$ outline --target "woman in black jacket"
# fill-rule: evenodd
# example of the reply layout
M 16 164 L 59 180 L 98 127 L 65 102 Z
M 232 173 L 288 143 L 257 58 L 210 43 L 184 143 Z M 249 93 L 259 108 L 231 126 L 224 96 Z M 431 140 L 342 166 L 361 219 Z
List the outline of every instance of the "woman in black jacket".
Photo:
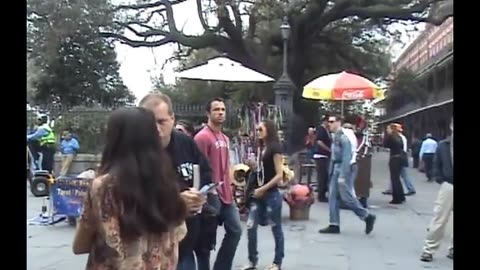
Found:
M 400 180 L 400 173 L 403 166 L 405 166 L 403 150 L 403 142 L 400 136 L 399 137 L 397 126 L 394 124 L 390 124 L 386 130 L 387 134 L 385 137 L 384 146 L 390 149 L 390 153 L 389 166 L 390 174 L 392 189 L 392 200 L 389 204 L 400 204 L 406 201 L 403 188 L 402 184 Z

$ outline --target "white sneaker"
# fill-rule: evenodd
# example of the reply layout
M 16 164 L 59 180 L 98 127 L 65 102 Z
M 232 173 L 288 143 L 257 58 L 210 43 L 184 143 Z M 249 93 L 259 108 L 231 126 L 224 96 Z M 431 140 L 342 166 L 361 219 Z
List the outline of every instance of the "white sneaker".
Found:
M 264 270 L 281 270 L 280 266 L 274 263 L 273 263 Z
M 256 265 L 251 262 L 250 261 L 247 265 L 239 269 L 240 270 L 257 270 Z

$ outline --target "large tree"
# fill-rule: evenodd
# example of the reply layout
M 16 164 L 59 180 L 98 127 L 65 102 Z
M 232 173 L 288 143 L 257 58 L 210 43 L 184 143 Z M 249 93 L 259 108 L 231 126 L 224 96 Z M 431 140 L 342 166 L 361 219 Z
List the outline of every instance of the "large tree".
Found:
M 48 104 L 56 101 L 67 107 L 98 104 L 107 107 L 114 107 L 132 101 L 134 97 L 124 84 L 119 74 L 119 66 L 114 48 L 113 41 L 104 39 L 100 34 L 100 29 L 114 32 L 113 19 L 108 11 L 112 9 L 107 0 L 84 0 L 68 1 L 46 0 L 27 0 L 27 49 L 30 64 L 37 68 L 39 75 L 32 78 L 31 85 L 35 92 L 30 92 L 34 101 L 40 104 Z
M 34 85 L 35 83 L 41 75 L 39 68 L 35 65 L 32 59 L 31 60 L 27 54 L 27 80 L 26 84 L 27 90 L 27 101 L 29 102 L 33 101 L 34 98 L 36 94 L 36 89 Z
M 186 49 L 186 55 L 193 50 L 211 48 L 218 52 L 223 53 L 247 66 L 278 78 L 281 71 L 281 56 L 283 52 L 283 43 L 280 26 L 284 17 L 292 28 L 288 42 L 288 74 L 297 87 L 294 102 L 294 110 L 298 115 L 294 117 L 289 127 L 292 131 L 288 132 L 292 146 L 301 141 L 303 129 L 301 121 L 312 124 L 318 103 L 304 101 L 301 97 L 301 86 L 316 76 L 335 71 L 346 70 L 359 73 L 371 79 L 387 76 L 389 69 L 389 60 L 385 36 L 392 36 L 390 25 L 399 22 L 411 23 L 426 22 L 438 25 L 453 15 L 453 0 L 301 0 L 286 2 L 275 0 L 195 0 L 199 21 L 204 31 L 198 35 L 186 34 L 175 20 L 174 11 L 175 6 L 188 0 L 139 0 L 135 3 L 116 6 L 115 11 L 123 17 L 115 23 L 123 29 L 119 31 L 104 31 L 103 35 L 120 41 L 133 47 L 155 47 L 173 43 L 179 44 L 181 49 Z
M 388 34 L 387 26 L 397 21 L 440 23 L 453 14 L 452 0 L 339 0 L 335 1 L 321 0 L 304 0 L 294 1 L 288 4 L 277 0 L 220 0 L 208 1 L 196 0 L 199 20 L 204 29 L 203 33 L 196 35 L 186 34 L 179 29 L 174 16 L 174 6 L 187 0 L 139 0 L 134 4 L 117 6 L 115 10 L 124 16 L 115 23 L 124 31 L 104 31 L 103 36 L 114 38 L 133 47 L 154 47 L 176 42 L 185 48 L 194 49 L 212 48 L 250 67 L 275 76 L 279 74 L 280 64 L 279 57 L 271 58 L 282 54 L 282 39 L 279 27 L 284 16 L 292 27 L 288 46 L 289 50 L 288 72 L 295 85 L 300 86 L 312 77 L 329 71 L 335 68 L 355 70 L 369 77 L 379 75 L 364 67 L 371 67 L 370 62 L 382 62 L 382 59 L 375 59 L 374 55 L 379 55 L 377 43 L 384 41 L 379 36 Z

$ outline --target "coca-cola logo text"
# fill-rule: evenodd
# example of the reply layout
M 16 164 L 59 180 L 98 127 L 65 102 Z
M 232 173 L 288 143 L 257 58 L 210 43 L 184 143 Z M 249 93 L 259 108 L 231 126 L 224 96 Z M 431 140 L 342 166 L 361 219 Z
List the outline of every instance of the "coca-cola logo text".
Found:
M 342 92 L 342 99 L 348 99 L 346 100 L 355 99 L 363 99 L 364 97 L 364 91 L 362 90 L 347 90 Z

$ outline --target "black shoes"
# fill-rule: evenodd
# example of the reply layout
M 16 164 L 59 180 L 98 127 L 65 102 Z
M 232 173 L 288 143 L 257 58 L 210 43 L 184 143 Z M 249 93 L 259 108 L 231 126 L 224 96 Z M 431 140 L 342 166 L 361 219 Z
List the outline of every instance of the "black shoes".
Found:
M 416 194 L 416 193 L 414 190 L 413 192 L 409 192 L 405 193 L 405 196 L 411 196 Z M 392 195 L 392 192 L 387 190 L 385 191 L 383 191 L 382 194 L 385 195 Z
M 429 253 L 423 252 L 421 255 L 420 260 L 424 262 L 431 262 L 433 259 L 433 255 Z M 446 257 L 453 260 L 453 250 L 450 250 Z
M 401 204 L 405 202 L 407 200 L 393 200 L 388 203 L 390 204 Z
M 366 226 L 365 228 L 365 232 L 367 235 L 371 233 L 373 230 L 376 219 L 376 216 L 372 214 L 369 214 L 365 219 Z
M 321 229 L 320 228 L 319 233 L 324 234 L 339 234 L 340 232 L 340 227 L 335 225 L 329 225 L 329 226 L 323 229 Z
M 433 258 L 432 254 L 431 254 L 424 252 L 421 255 L 420 260 L 424 262 L 430 262 L 434 259 Z
M 452 248 L 447 255 L 446 257 L 453 260 L 454 257 L 453 250 Z
M 373 230 L 376 219 L 376 216 L 372 214 L 369 214 L 364 220 L 366 225 L 365 230 L 366 235 L 370 234 Z M 322 234 L 340 234 L 340 227 L 336 225 L 329 225 L 328 227 L 321 229 L 318 232 Z

